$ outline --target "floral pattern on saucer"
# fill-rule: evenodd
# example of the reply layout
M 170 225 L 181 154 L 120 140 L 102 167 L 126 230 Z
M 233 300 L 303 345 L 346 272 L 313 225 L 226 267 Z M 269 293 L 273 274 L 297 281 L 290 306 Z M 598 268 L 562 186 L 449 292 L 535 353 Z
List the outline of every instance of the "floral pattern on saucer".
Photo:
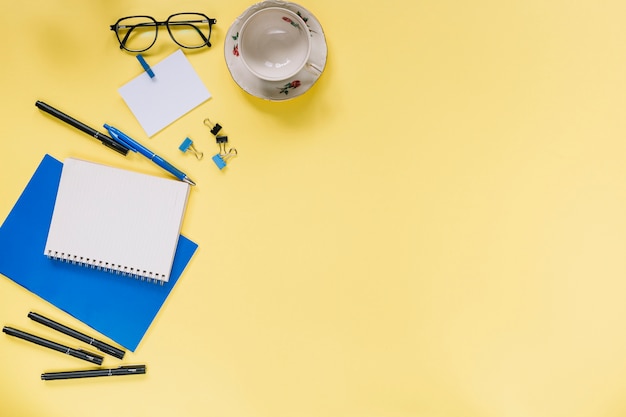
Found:
M 280 93 L 283 94 L 288 95 L 291 89 L 295 89 L 301 86 L 301 82 L 298 80 L 294 80 L 286 84 L 284 84 L 284 86 L 280 88 Z
M 298 4 L 276 0 L 268 0 L 256 4 L 250 7 L 233 22 L 226 36 L 225 49 L 225 56 L 227 65 L 233 79 L 242 89 L 252 95 L 266 100 L 277 101 L 291 99 L 301 95 L 310 89 L 320 76 L 325 67 L 327 55 L 327 47 L 323 30 L 318 20 L 307 10 Z M 309 63 L 292 79 L 273 82 L 262 80 L 250 73 L 239 57 L 239 30 L 247 18 L 257 11 L 269 7 L 283 7 L 298 14 L 307 25 L 312 39 L 311 53 Z

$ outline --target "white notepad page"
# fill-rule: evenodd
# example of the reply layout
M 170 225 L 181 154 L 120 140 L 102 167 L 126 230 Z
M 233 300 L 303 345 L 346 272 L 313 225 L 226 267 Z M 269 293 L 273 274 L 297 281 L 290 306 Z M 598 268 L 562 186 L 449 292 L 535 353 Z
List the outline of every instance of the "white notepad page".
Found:
M 148 175 L 72 158 L 67 158 L 64 163 L 44 254 L 49 257 L 91 267 L 100 268 L 158 282 L 168 282 L 190 188 L 188 183 Z

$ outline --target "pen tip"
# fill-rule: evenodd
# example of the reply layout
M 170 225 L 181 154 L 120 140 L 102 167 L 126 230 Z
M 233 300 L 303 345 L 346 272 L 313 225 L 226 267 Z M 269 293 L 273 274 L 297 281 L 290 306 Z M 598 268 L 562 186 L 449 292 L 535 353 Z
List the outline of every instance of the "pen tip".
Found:
M 187 177 L 186 177 L 182 180 L 185 182 L 191 185 L 191 186 L 195 186 L 196 184 L 196 183 Z

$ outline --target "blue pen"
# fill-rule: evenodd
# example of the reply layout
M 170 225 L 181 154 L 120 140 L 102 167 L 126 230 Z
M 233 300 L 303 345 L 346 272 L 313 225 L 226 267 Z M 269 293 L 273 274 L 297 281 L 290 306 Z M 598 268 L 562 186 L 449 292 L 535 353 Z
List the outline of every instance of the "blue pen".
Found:
M 107 124 L 104 124 L 104 128 L 106 128 L 112 138 L 122 145 L 127 147 L 130 151 L 137 152 L 141 154 L 159 166 L 173 175 L 180 180 L 192 185 L 196 185 L 187 175 L 172 165 L 156 154 L 134 140 L 119 130 Z

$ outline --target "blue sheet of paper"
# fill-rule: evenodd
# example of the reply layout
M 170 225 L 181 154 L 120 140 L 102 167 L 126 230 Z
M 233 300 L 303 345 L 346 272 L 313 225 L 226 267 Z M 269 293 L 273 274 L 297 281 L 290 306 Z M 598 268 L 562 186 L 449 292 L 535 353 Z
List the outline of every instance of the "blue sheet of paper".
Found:
M 0 228 L 0 273 L 124 347 L 132 351 L 136 349 L 197 248 L 197 244 L 180 235 L 170 280 L 162 286 L 128 277 L 48 259 L 43 253 L 53 210 L 63 163 L 46 154 L 24 191 Z

